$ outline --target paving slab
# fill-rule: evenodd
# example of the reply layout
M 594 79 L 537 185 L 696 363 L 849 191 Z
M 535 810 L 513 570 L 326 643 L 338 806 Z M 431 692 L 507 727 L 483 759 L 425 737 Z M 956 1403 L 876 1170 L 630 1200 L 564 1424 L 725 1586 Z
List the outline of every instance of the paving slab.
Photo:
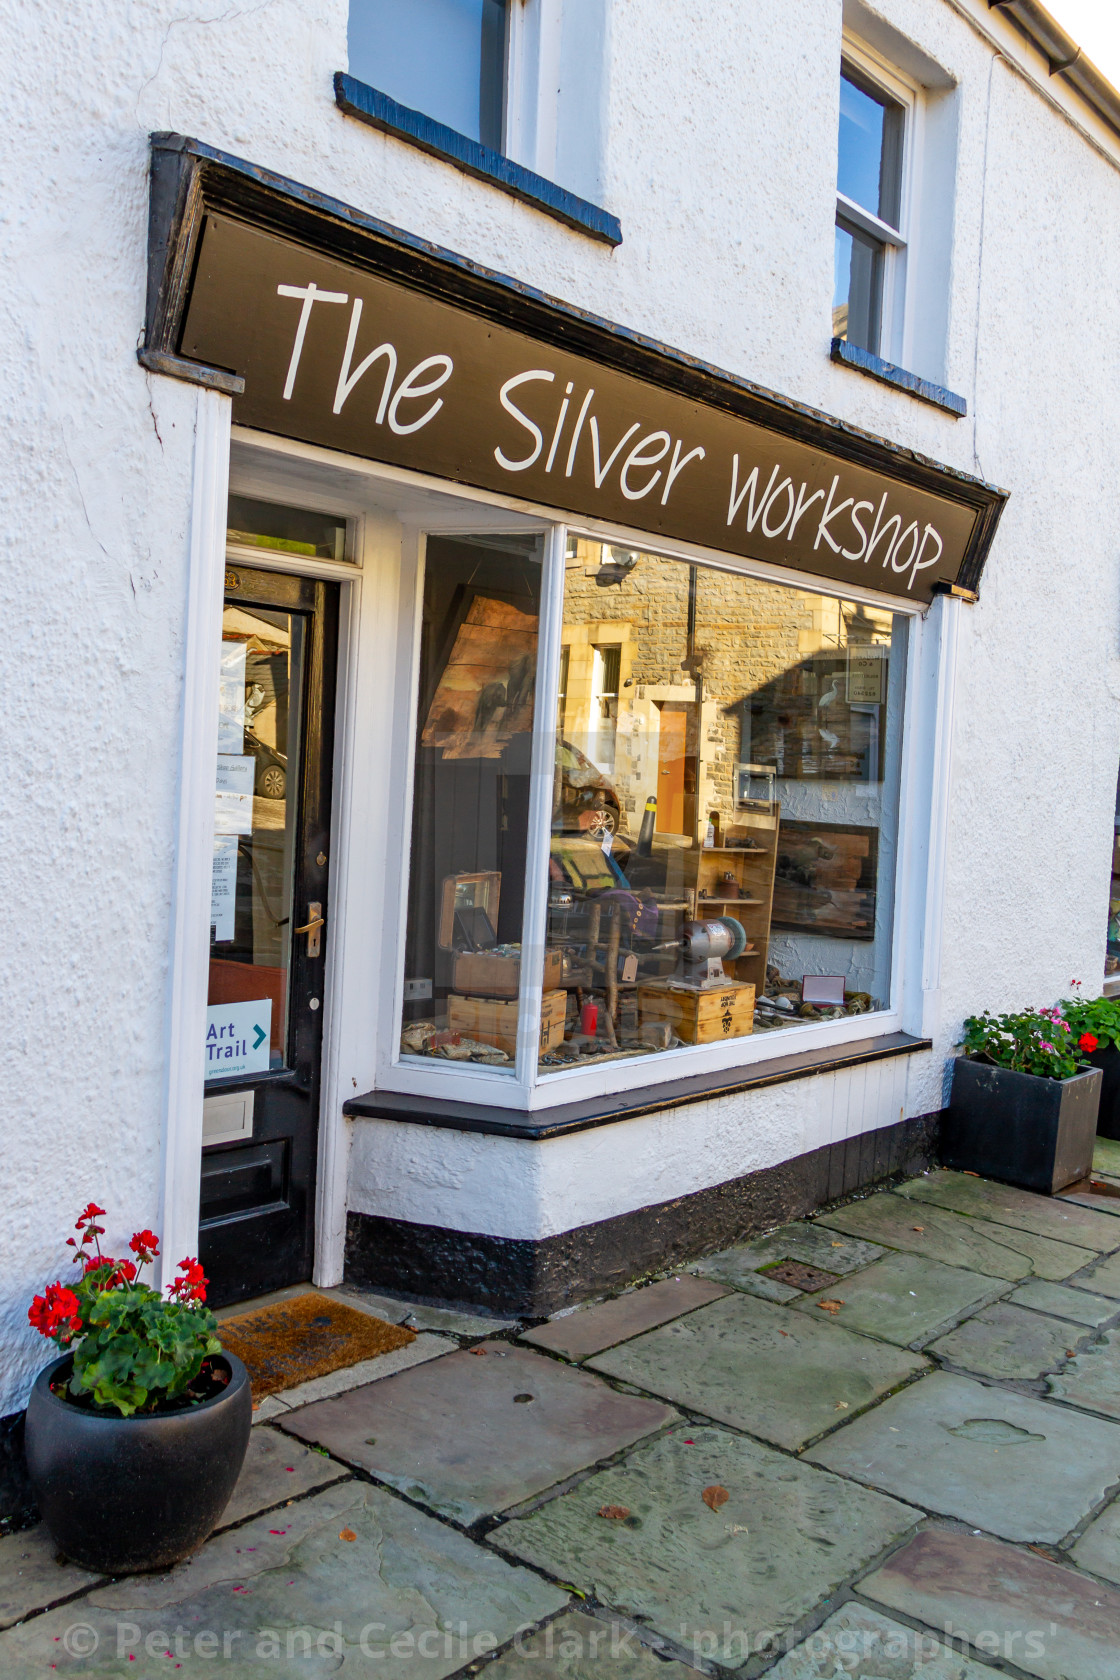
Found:
M 948 1373 L 937 1373 L 885 1401 L 873 1413 L 849 1423 L 806 1455 L 810 1460 L 922 1506 L 1014 1541 L 1055 1543 L 1072 1530 L 1120 1479 L 1120 1426 L 1078 1414 L 1060 1406 Z
M 1109 1505 L 1089 1525 L 1070 1551 L 1070 1557 L 1079 1567 L 1120 1585 L 1120 1499 Z
M 253 1430 L 240 1477 L 220 1520 L 219 1527 L 224 1528 L 318 1488 L 348 1476 L 348 1470 L 321 1453 L 305 1447 L 272 1427 Z
M 490 1543 L 591 1593 L 615 1612 L 644 1619 L 659 1633 L 725 1666 L 739 1666 L 764 1632 L 781 1634 L 910 1529 L 919 1514 L 902 1504 L 816 1470 L 747 1439 L 712 1427 L 686 1429 L 681 1425 L 524 1518 L 510 1520 L 491 1533 Z M 715 1511 L 703 1500 L 705 1488 L 727 1491 L 728 1499 Z M 605 1518 L 598 1513 L 611 1507 L 629 1512 L 624 1519 Z
M 1082 1289 L 1120 1301 L 1120 1255 L 1113 1255 L 1088 1268 L 1071 1280 L 1072 1287 Z
M 1062 1280 L 1097 1257 L 1095 1251 L 961 1215 L 928 1203 L 921 1205 L 887 1190 L 821 1216 L 819 1225 L 878 1241 L 884 1245 L 991 1276 L 1017 1281 L 1031 1275 Z
M 1120 1140 L 1108 1139 L 1098 1136 L 1095 1142 L 1093 1160 L 1093 1170 L 1095 1175 L 1113 1178 L 1120 1182 Z
M 854 1600 L 826 1619 L 814 1633 L 767 1671 L 767 1680 L 823 1680 L 841 1676 L 845 1680 L 993 1680 L 992 1669 L 974 1662 L 930 1635 L 907 1627 Z
M 1099 1191 L 1088 1190 L 1062 1193 L 1061 1199 L 1120 1219 L 1120 1196 Z
M 57 1547 L 42 1524 L 25 1531 L 0 1538 L 0 1628 L 7 1627 L 35 1611 L 41 1610 L 82 1590 L 101 1578 L 66 1562 L 60 1562 Z
M 1055 1317 L 1067 1319 L 1082 1325 L 1097 1327 L 1120 1312 L 1120 1302 L 1078 1288 L 1037 1280 L 1031 1280 L 1014 1291 L 1007 1299 L 1013 1304 Z
M 977 1374 L 1000 1379 L 1035 1380 L 1063 1365 L 1089 1330 L 1003 1302 L 993 1304 L 929 1345 L 926 1350 L 951 1364 Z
M 717 1299 L 728 1293 L 728 1286 L 700 1277 L 685 1274 L 566 1315 L 525 1333 L 520 1339 L 578 1361 Z
M 918 1356 L 737 1292 L 591 1360 L 590 1366 L 783 1447 L 795 1450 L 929 1366 Z
M 519 1628 L 563 1608 L 566 1594 L 378 1488 L 350 1480 L 297 1503 L 282 1518 L 262 1517 L 210 1540 L 193 1559 L 162 1576 L 135 1576 L 106 1584 L 82 1600 L 0 1634 L 0 1668 L 6 1680 L 42 1680 L 47 1671 L 85 1676 L 175 1674 L 189 1680 L 220 1671 L 225 1680 L 259 1680 L 262 1675 L 321 1680 L 341 1670 L 359 1680 L 390 1675 L 416 1680 L 437 1680 L 513 1637 Z
M 288 1414 L 280 1421 L 283 1430 L 325 1447 L 335 1456 L 360 1467 L 414 1499 L 465 1525 L 524 1501 L 670 1423 L 678 1414 L 670 1407 L 642 1397 L 620 1394 L 592 1375 L 519 1347 L 488 1343 L 484 1355 L 467 1349 L 360 1390 Z
M 966 1640 L 977 1653 L 1009 1664 L 1043 1680 L 1116 1680 L 1120 1647 L 1120 1594 L 1043 1557 L 990 1539 L 930 1528 L 919 1533 L 880 1569 L 860 1583 L 860 1593 L 944 1632 L 949 1628 L 957 1645 Z
M 802 1292 L 793 1286 L 783 1283 L 764 1272 L 744 1271 L 733 1280 L 728 1279 L 730 1286 L 744 1293 L 779 1304 L 786 1304 L 800 1298 Z
M 1068 1361 L 1063 1370 L 1049 1379 L 1049 1392 L 1055 1398 L 1113 1418 L 1120 1418 L 1120 1329 L 1106 1332 L 1094 1345 L 1078 1350 L 1076 1357 Z
M 819 1317 L 823 1311 L 820 1302 L 843 1302 L 832 1314 L 834 1324 L 904 1346 L 921 1344 L 970 1311 L 986 1303 L 1006 1287 L 1005 1282 L 910 1254 L 888 1254 L 860 1273 L 794 1303 L 797 1309 Z
M 325 1289 L 321 1292 L 343 1303 L 395 1324 L 407 1323 L 409 1327 L 466 1337 L 480 1337 L 491 1336 L 516 1327 L 519 1320 L 492 1316 L 481 1311 L 433 1306 L 409 1301 L 401 1297 L 345 1286 L 337 1289 Z
M 880 1258 L 884 1251 L 878 1245 L 842 1236 L 839 1231 L 822 1229 L 808 1220 L 782 1227 L 766 1236 L 707 1257 L 695 1264 L 692 1270 L 739 1288 L 747 1288 L 749 1279 L 763 1266 L 792 1259 L 844 1276 Z
M 1111 1218 L 1060 1198 L 1048 1197 L 971 1175 L 942 1169 L 898 1185 L 896 1193 L 909 1200 L 935 1204 L 966 1215 L 1104 1253 L 1120 1248 L 1120 1236 Z
M 566 1680 L 601 1680 L 606 1668 L 615 1680 L 697 1680 L 696 1669 L 659 1656 L 638 1641 L 636 1633 L 615 1621 L 574 1612 L 562 1615 L 537 1632 L 516 1637 L 513 1647 L 485 1669 L 487 1680 L 532 1680 L 541 1674 L 559 1676 Z

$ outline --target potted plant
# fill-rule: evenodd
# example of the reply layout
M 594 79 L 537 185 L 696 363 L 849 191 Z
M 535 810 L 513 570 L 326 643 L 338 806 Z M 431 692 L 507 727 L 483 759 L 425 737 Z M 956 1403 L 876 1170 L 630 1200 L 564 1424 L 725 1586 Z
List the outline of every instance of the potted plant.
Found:
M 965 1021 L 961 1055 L 954 1064 L 950 1104 L 942 1125 L 941 1154 L 943 1164 L 1049 1195 L 1090 1175 L 1101 1081 L 1101 1070 L 1089 1067 L 1059 1007 L 995 1016 L 986 1011 Z
M 1120 1139 L 1120 999 L 1105 997 L 1086 999 L 1080 995 L 1080 981 L 1072 981 L 1076 996 L 1063 1000 L 1058 1006 L 1070 1029 L 1071 1035 L 1085 1054 L 1090 1064 L 1102 1070 L 1102 1080 L 1097 1135 L 1111 1139 Z
M 102 1209 L 90 1202 L 76 1223 L 81 1239 L 68 1238 L 79 1271 L 71 1287 L 55 1281 L 31 1304 L 29 1322 L 63 1351 L 36 1379 L 28 1404 L 25 1433 L 27 1466 L 43 1519 L 59 1550 L 73 1562 L 98 1573 L 119 1574 L 167 1567 L 196 1550 L 216 1524 L 236 1484 L 248 1444 L 252 1418 L 250 1382 L 242 1362 L 219 1346 L 214 1315 L 205 1307 L 206 1279 L 197 1259 L 184 1259 L 166 1297 L 139 1277 L 158 1254 L 158 1238 L 148 1229 L 135 1233 L 129 1244 L 133 1258 L 113 1259 L 100 1251 Z

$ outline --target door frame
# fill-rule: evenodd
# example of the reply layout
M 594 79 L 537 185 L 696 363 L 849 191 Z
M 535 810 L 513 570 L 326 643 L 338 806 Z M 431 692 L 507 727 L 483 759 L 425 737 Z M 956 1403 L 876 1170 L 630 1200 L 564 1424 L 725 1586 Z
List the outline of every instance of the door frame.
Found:
M 231 398 L 200 388 L 197 404 L 184 649 L 180 781 L 176 858 L 171 911 L 159 1222 L 166 1267 L 160 1282 L 168 1283 L 181 1256 L 198 1253 L 201 1157 L 203 1145 L 204 1057 L 212 864 L 214 745 L 217 729 L 221 625 L 227 560 L 238 560 L 252 568 L 340 582 L 331 808 L 331 916 L 327 931 L 314 1216 L 314 1282 L 327 1287 L 342 1281 L 349 1137 L 340 1110 L 345 1097 L 340 1070 L 340 997 L 349 891 L 358 664 L 356 656 L 365 552 L 365 521 L 354 518 L 354 561 L 340 563 L 268 550 L 231 547 L 226 539 L 231 447 Z

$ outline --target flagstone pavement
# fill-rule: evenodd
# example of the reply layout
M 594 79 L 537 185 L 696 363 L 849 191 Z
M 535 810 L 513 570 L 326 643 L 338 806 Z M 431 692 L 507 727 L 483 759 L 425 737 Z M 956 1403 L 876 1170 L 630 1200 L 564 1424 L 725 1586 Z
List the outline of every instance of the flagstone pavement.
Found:
M 166 1574 L 99 1579 L 57 1557 L 42 1528 L 0 1538 L 0 1675 L 15 1680 L 60 1676 L 419 1677 L 485 1674 L 489 1680 L 687 1680 L 698 1673 L 785 1680 L 986 1680 L 997 1673 L 1040 1680 L 1120 1680 L 1120 1149 L 1101 1150 L 1094 1194 L 1047 1199 L 946 1170 L 873 1192 L 621 1294 L 532 1324 L 343 1290 L 343 1299 L 422 1330 L 405 1361 L 391 1354 L 262 1403 L 242 1478 L 217 1531 L 194 1558 Z

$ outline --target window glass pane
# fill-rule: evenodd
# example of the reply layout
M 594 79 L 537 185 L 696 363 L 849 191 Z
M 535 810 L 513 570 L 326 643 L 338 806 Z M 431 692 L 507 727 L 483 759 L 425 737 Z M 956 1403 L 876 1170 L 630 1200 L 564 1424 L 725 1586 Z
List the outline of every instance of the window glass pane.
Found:
M 208 1005 L 257 1005 L 251 1020 L 244 1011 L 230 1015 L 234 1027 L 208 1027 L 206 1079 L 223 1078 L 247 1042 L 231 1035 L 253 1030 L 269 1037 L 268 1068 L 288 1067 L 287 1030 L 292 893 L 298 811 L 300 717 L 304 660 L 304 620 L 298 615 L 256 606 L 227 605 L 223 612 Z
M 883 248 L 877 241 L 839 220 L 836 228 L 834 261 L 833 334 L 876 355 L 880 351 L 880 338 L 883 262 Z
M 542 1038 L 542 1072 L 797 1027 L 807 1021 L 865 1013 L 888 1005 L 907 622 L 891 612 L 643 553 L 623 569 L 602 545 L 581 539 L 567 563 L 563 633 L 567 678 L 558 709 L 543 1026 L 563 1020 L 563 1042 Z
M 898 104 L 860 84 L 847 71 L 841 75 L 837 187 L 840 192 L 894 227 L 898 225 L 903 111 Z
M 230 543 L 341 561 L 346 558 L 346 521 L 344 516 L 321 514 L 238 495 L 230 495 L 228 501 L 227 538 Z
M 422 623 L 401 1047 L 402 1056 L 477 1063 L 513 1072 L 515 1061 L 541 573 L 540 538 L 431 538 L 427 542 Z
M 493 148 L 502 147 L 501 120 L 505 76 L 506 0 L 351 0 L 349 23 L 349 65 L 351 74 L 401 103 Z

